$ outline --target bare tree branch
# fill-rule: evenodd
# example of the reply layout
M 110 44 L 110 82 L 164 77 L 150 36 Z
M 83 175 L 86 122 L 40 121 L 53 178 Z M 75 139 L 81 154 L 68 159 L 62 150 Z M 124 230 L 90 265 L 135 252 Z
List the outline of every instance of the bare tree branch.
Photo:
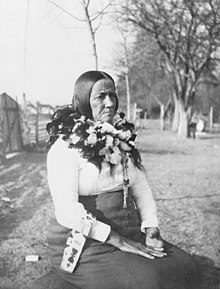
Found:
M 192 105 L 195 93 L 201 78 L 209 66 L 218 61 L 212 56 L 220 47 L 220 0 L 209 0 L 205 1 L 201 0 L 180 0 L 176 1 L 166 0 L 128 0 L 128 4 L 124 8 L 123 18 L 127 15 L 126 21 L 132 23 L 142 31 L 149 37 L 154 38 L 159 48 L 166 57 L 166 67 L 173 77 L 173 82 L 176 99 L 179 100 L 179 106 L 181 109 L 181 113 L 189 111 L 188 107 Z
M 73 18 L 79 21 L 85 21 L 85 19 L 81 19 L 77 17 L 73 14 L 60 5 L 59 5 L 53 1 L 51 0 L 45 0 L 61 10 L 68 15 Z

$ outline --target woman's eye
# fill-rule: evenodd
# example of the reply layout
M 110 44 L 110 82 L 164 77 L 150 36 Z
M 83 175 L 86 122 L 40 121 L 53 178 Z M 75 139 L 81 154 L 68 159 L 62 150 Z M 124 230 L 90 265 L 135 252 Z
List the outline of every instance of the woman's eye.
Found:
M 115 92 L 110 93 L 112 92 L 108 93 L 99 93 L 101 94 L 97 95 L 97 98 L 101 100 L 105 98 L 107 95 L 111 98 L 116 98 L 117 96 Z
M 99 97 L 101 99 L 102 99 L 106 96 L 104 95 L 106 94 L 103 93 L 99 94 L 98 98 Z
M 116 93 L 112 92 L 114 93 L 109 93 L 109 96 L 113 98 L 116 98 L 117 97 Z

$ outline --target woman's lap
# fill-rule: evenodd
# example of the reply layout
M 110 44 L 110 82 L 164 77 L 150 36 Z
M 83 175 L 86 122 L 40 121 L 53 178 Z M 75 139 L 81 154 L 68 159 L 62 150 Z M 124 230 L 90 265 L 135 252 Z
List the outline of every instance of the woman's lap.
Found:
M 87 247 L 81 257 L 79 264 L 74 273 L 70 274 L 57 269 L 56 273 L 61 277 L 82 289 L 197 289 L 201 289 L 199 272 L 197 265 L 192 257 L 180 249 L 166 242 L 166 251 L 168 254 L 166 258 L 152 260 L 136 255 L 115 249 L 108 245 L 95 243 L 95 245 Z
M 51 242 L 51 260 L 56 273 L 62 278 L 67 281 L 82 289 L 201 289 L 199 271 L 194 260 L 190 255 L 169 243 L 166 243 L 165 250 L 168 254 L 165 258 L 157 258 L 153 260 L 129 253 L 123 252 L 105 243 L 98 242 L 91 239 L 87 239 L 82 253 L 74 272 L 69 273 L 59 269 L 66 241 L 67 231 L 53 219 L 51 226 L 51 235 L 49 245 Z M 86 209 L 91 212 L 102 221 L 108 223 L 120 234 L 135 241 L 144 242 L 144 235 L 140 231 L 139 217 L 135 208 L 132 200 L 128 200 L 128 206 L 127 210 L 121 209 L 122 195 L 120 191 L 113 193 L 108 193 L 97 196 L 87 197 L 80 199 Z

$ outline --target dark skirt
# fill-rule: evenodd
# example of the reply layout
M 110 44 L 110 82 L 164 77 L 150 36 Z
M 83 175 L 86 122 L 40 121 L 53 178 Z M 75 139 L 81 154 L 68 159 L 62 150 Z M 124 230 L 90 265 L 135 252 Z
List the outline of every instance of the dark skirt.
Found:
M 202 288 L 198 266 L 192 257 L 184 251 L 165 241 L 165 250 L 168 255 L 163 258 L 157 258 L 153 260 L 129 253 L 123 252 L 116 248 L 110 245 L 90 239 L 87 239 L 82 253 L 73 274 L 60 269 L 60 266 L 69 230 L 56 222 L 55 218 L 52 218 L 48 239 L 50 259 L 53 268 L 56 274 L 65 280 L 82 289 L 198 289 Z M 129 196 L 127 209 L 123 209 L 123 193 L 121 192 L 105 193 L 100 195 L 80 197 L 79 200 L 97 219 L 110 225 L 113 230 L 130 239 L 144 243 L 145 236 L 140 231 L 140 222 L 138 214 L 132 199 Z

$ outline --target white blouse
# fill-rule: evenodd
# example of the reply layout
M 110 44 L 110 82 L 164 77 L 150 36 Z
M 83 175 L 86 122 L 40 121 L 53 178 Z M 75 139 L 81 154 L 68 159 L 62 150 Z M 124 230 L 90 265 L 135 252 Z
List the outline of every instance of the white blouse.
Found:
M 117 164 L 113 175 L 110 175 L 109 164 L 103 161 L 101 171 L 93 164 L 82 158 L 77 149 L 72 148 L 68 148 L 68 143 L 62 139 L 58 139 L 48 152 L 47 163 L 48 183 L 53 200 L 55 209 L 55 215 L 59 224 L 72 229 L 77 226 L 82 218 L 86 216 L 86 211 L 81 203 L 78 202 L 78 197 L 84 195 L 93 195 L 116 191 L 123 188 L 123 171 L 121 164 Z M 156 207 L 151 190 L 146 180 L 145 174 L 134 166 L 130 159 L 128 165 L 129 186 L 141 218 L 141 231 L 144 232 L 144 228 L 149 227 L 154 227 L 158 226 Z M 97 220 L 91 226 L 89 237 L 102 242 L 105 242 L 111 230 L 110 226 Z

